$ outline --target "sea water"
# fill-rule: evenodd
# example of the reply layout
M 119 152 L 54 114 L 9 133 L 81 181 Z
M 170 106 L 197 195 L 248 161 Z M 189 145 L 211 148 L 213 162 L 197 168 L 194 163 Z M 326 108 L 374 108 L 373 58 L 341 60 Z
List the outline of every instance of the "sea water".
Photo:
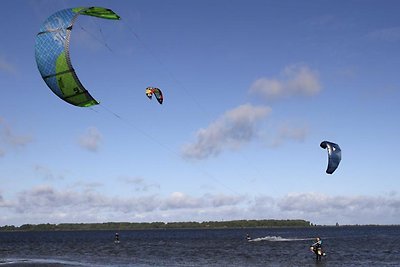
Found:
M 344 266 L 348 267 L 357 266 L 400 266 L 400 226 L 353 226 L 346 227 L 273 228 L 241 229 L 205 229 L 151 230 L 119 231 L 120 241 L 119 245 L 114 243 L 115 231 L 25 232 L 0 232 L 0 266 L 156 266 L 271 266 L 275 267 L 302 266 Z M 310 246 L 318 235 L 323 241 L 323 247 L 327 254 L 321 261 L 316 261 L 315 256 L 310 250 Z M 245 239 L 248 233 L 253 238 L 250 242 Z

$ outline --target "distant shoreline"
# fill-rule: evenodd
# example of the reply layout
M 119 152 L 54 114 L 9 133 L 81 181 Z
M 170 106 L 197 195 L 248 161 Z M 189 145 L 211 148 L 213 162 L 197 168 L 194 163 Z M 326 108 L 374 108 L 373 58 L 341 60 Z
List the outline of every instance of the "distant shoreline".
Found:
M 100 230 L 139 230 L 162 229 L 214 229 L 237 228 L 256 228 L 289 227 L 311 227 L 315 225 L 305 220 L 232 220 L 230 221 L 216 221 L 194 222 L 143 222 L 139 223 L 131 222 L 117 222 L 95 223 L 80 223 L 40 224 L 24 224 L 20 226 L 9 225 L 1 226 L 0 229 L 1 232 L 21 231 L 59 231 Z
M 383 227 L 398 226 L 400 225 L 386 225 L 368 224 L 362 225 L 358 224 L 350 225 L 317 225 L 305 220 L 232 220 L 230 221 L 216 221 L 194 222 L 143 222 L 139 223 L 131 222 L 117 222 L 95 223 L 80 223 L 40 224 L 24 224 L 20 226 L 8 225 L 0 226 L 0 232 L 17 232 L 40 231 L 111 231 L 134 230 L 155 230 L 178 229 L 229 229 L 252 228 L 278 228 L 291 227 L 289 228 L 303 227 L 307 228 L 312 227 L 364 227 L 379 226 Z

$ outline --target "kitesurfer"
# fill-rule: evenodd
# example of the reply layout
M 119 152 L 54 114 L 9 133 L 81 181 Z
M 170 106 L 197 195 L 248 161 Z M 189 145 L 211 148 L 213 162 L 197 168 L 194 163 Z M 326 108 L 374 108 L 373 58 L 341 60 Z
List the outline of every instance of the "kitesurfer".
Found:
M 114 242 L 117 243 L 119 243 L 120 242 L 119 235 L 120 234 L 116 233 L 115 234 Z
M 326 254 L 322 252 L 322 241 L 318 236 L 315 243 L 311 245 L 310 250 L 314 252 L 316 256 L 316 260 L 321 260 L 322 256 L 322 255 Z
M 251 238 L 249 234 L 246 235 L 246 240 L 249 241 L 251 240 Z

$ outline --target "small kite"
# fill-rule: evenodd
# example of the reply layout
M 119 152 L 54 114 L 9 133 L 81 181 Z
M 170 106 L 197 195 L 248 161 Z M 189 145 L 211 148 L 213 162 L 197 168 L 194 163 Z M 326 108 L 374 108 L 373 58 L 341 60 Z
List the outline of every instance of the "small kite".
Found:
M 324 149 L 327 149 L 328 155 L 328 166 L 326 172 L 328 174 L 332 174 L 337 168 L 341 160 L 341 150 L 338 144 L 333 143 L 328 141 L 323 141 L 322 143 L 321 141 L 320 147 Z
M 162 92 L 159 88 L 151 87 L 147 87 L 146 90 L 146 96 L 150 99 L 152 99 L 152 95 L 154 94 L 156 98 L 160 105 L 161 104 L 163 103 L 163 96 Z

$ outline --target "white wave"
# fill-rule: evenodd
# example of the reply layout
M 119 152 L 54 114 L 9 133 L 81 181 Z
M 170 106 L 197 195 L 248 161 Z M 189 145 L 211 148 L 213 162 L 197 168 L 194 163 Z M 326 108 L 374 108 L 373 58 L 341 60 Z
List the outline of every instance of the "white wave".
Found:
M 61 264 L 63 266 L 80 266 L 84 267 L 89 266 L 98 266 L 96 265 L 90 265 L 74 261 L 70 261 L 53 259 L 17 259 L 12 258 L 8 259 L 1 259 L 0 262 L 0 267 L 1 265 L 8 266 L 20 266 L 18 265 L 31 266 L 29 265 L 36 266 L 41 265 L 46 266 L 57 265 Z
M 251 239 L 250 238 L 249 242 L 258 242 L 262 241 L 277 242 L 284 242 L 297 241 L 301 241 L 310 240 L 310 238 L 284 238 L 280 236 L 264 236 L 266 237 L 262 237 Z

